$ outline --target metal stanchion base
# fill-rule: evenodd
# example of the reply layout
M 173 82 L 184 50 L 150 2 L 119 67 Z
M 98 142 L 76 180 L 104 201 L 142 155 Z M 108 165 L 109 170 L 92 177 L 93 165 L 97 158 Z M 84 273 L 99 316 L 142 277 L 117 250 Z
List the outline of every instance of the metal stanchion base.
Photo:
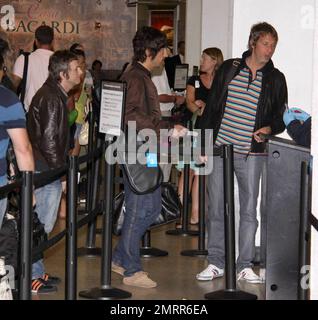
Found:
M 198 231 L 190 230 L 184 230 L 181 228 L 177 228 L 179 229 L 170 230 L 166 231 L 167 236 L 168 235 L 183 236 L 198 236 L 199 234 L 199 232 Z
M 143 247 L 141 248 L 140 249 L 140 256 L 146 258 L 152 257 L 156 257 L 167 256 L 169 252 L 161 250 L 156 248 L 148 247 Z
M 110 286 L 104 286 L 106 287 L 94 288 L 89 290 L 81 291 L 78 296 L 88 299 L 101 300 L 107 300 L 124 299 L 129 298 L 133 295 L 131 293 L 120 289 L 114 288 Z
M 80 247 L 82 248 L 78 248 L 77 253 L 78 256 L 101 256 L 101 248 L 95 247 Z
M 212 300 L 257 300 L 257 296 L 253 294 L 248 293 L 243 291 L 237 290 L 221 290 L 219 291 L 213 292 L 205 294 L 205 299 Z
M 208 251 L 206 250 L 184 250 L 186 251 L 182 251 L 179 253 L 183 256 L 191 256 L 206 257 L 208 255 Z

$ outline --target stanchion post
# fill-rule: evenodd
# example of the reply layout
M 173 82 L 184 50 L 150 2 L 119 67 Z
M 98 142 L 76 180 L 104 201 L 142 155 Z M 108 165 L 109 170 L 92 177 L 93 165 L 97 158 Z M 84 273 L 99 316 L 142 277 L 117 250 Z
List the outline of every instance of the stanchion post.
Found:
M 308 264 L 308 245 L 310 237 L 309 214 L 308 202 L 309 198 L 309 186 L 308 165 L 304 160 L 301 164 L 301 183 L 300 206 L 300 214 L 299 237 L 299 268 L 298 273 L 299 277 L 298 282 L 298 300 L 308 300 L 308 288 L 304 288 L 302 279 L 304 275 L 302 268 Z
M 96 159 L 94 166 L 93 182 L 92 195 L 92 209 L 95 210 L 97 206 L 98 201 L 98 187 L 99 177 L 100 161 L 100 157 Z M 87 248 L 95 248 L 96 232 L 96 228 L 97 216 L 95 219 L 88 224 L 88 231 L 87 235 L 86 244 Z M 101 140 L 99 139 L 98 138 L 97 148 L 100 148 L 101 144 Z
M 21 245 L 20 266 L 19 289 L 19 300 L 31 300 L 32 295 L 31 292 L 32 265 L 32 227 L 33 185 L 33 172 L 23 172 L 23 181 L 21 191 L 21 226 L 20 233 L 21 231 L 20 241 Z
M 224 218 L 225 256 L 225 283 L 226 287 L 225 290 L 218 291 L 205 294 L 205 298 L 211 300 L 256 300 L 258 296 L 245 292 L 236 289 L 236 278 L 235 255 L 235 226 L 234 203 L 234 166 L 233 145 L 223 145 L 222 150 L 223 148 L 224 191 Z
M 76 300 L 77 296 L 77 199 L 78 195 L 77 186 L 78 162 L 78 156 L 69 156 L 69 166 L 67 178 L 67 207 L 66 226 L 67 230 L 66 237 L 66 249 L 65 274 L 66 278 L 65 283 L 65 300 Z
M 166 234 L 171 235 L 193 236 L 197 236 L 198 235 L 198 231 L 190 230 L 188 230 L 188 225 L 189 197 L 189 184 L 190 168 L 190 164 L 185 162 L 184 167 L 184 172 L 183 191 L 183 195 L 182 212 L 181 216 L 182 222 L 182 227 L 174 230 L 170 230 L 166 231 Z
M 181 255 L 186 256 L 206 256 L 208 253 L 206 249 L 205 248 L 205 176 L 206 175 L 203 174 L 199 175 L 199 227 L 198 248 L 197 250 L 185 250 L 181 252 Z
M 140 255 L 145 258 L 156 257 L 167 256 L 168 254 L 168 252 L 166 251 L 151 247 L 151 231 L 149 228 L 145 233 L 142 238 L 142 245 L 140 249 Z
M 86 242 L 86 247 L 78 248 L 78 255 L 81 256 L 87 255 L 88 256 L 97 256 L 101 255 L 101 248 L 97 248 L 95 245 L 96 237 L 96 231 L 97 217 L 88 223 Z M 98 193 L 99 195 L 98 188 L 99 180 L 100 166 L 101 162 L 100 157 L 96 159 L 94 166 L 93 183 L 91 206 L 94 211 L 97 207 L 98 201 Z M 97 145 L 98 150 L 102 144 L 102 140 L 98 138 Z M 104 153 L 104 143 L 103 145 L 103 155 Z M 90 209 L 89 212 L 93 212 Z
M 85 211 L 90 213 L 92 206 L 92 186 L 93 176 L 92 167 L 93 169 L 92 160 L 88 158 L 87 165 L 87 181 L 86 196 Z M 89 114 L 89 127 L 88 148 L 88 154 L 91 154 L 93 150 L 94 136 L 94 116 L 92 111 L 90 111 Z
M 105 167 L 106 172 L 105 173 L 105 186 L 106 184 L 105 193 L 105 209 L 103 225 L 105 230 L 102 235 L 102 240 L 104 251 L 102 254 L 102 268 L 101 281 L 102 287 L 106 287 L 110 286 L 111 282 L 111 272 L 112 250 L 112 218 L 113 206 L 114 184 L 113 180 L 114 178 L 114 165 L 106 162 Z M 109 140 L 106 145 L 110 144 Z
M 111 285 L 111 272 L 112 250 L 112 222 L 114 178 L 114 164 L 110 164 L 106 159 L 105 166 L 105 195 L 104 216 L 103 223 L 102 246 L 101 273 L 101 287 L 91 289 L 91 290 L 82 291 L 79 295 L 84 298 L 93 299 L 105 300 L 122 299 L 131 297 L 131 293 L 120 289 L 114 288 Z M 106 151 L 108 146 L 112 143 L 113 137 L 106 135 Z
M 226 260 L 225 269 L 226 285 L 226 289 L 231 290 L 236 290 L 236 273 L 235 250 L 235 232 L 234 199 L 234 166 L 233 149 L 233 145 L 227 145 L 223 147 L 224 157 L 223 161 L 224 169 L 224 207 L 225 213 L 224 217 L 225 221 L 224 235 L 225 237 L 225 262 Z
M 206 191 L 205 184 L 205 176 L 206 175 L 202 174 L 199 177 L 199 231 L 198 248 L 200 252 L 202 252 L 206 251 L 205 248 L 205 195 Z

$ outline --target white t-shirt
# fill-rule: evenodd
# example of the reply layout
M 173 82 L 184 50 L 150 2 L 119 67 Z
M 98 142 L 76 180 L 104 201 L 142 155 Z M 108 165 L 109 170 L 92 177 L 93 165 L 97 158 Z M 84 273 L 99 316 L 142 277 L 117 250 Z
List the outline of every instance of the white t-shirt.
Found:
M 165 68 L 161 69 L 162 68 L 156 68 L 156 69 L 152 71 L 152 75 L 151 78 L 157 89 L 158 95 L 165 94 L 171 95 L 171 89 L 170 89 L 168 80 Z M 174 103 L 168 102 L 166 103 L 160 103 L 160 109 L 163 116 L 171 116 L 171 110 L 174 106 Z
M 26 88 L 24 103 L 25 110 L 28 111 L 30 105 L 33 97 L 38 90 L 42 87 L 48 76 L 48 68 L 50 56 L 54 53 L 52 51 L 44 49 L 38 49 L 29 55 L 29 62 L 27 75 Z M 24 62 L 24 55 L 20 55 L 17 59 L 14 66 L 13 70 L 13 74 L 21 78 L 21 80 L 23 76 Z

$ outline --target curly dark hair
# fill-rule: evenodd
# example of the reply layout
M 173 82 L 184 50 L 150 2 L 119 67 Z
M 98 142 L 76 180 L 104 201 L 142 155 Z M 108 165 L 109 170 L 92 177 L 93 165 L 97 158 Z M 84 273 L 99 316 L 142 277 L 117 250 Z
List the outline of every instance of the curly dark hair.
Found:
M 134 61 L 144 62 L 147 58 L 146 54 L 146 50 L 148 49 L 151 57 L 154 58 L 161 49 L 167 47 L 167 39 L 164 33 L 152 27 L 144 26 L 137 31 L 134 37 L 133 42 L 134 55 L 133 60 Z

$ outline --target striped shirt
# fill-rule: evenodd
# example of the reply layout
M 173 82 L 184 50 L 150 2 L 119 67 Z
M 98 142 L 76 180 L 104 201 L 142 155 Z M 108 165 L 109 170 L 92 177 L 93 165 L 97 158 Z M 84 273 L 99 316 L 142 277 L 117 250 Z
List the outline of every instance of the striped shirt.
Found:
M 26 124 L 25 115 L 22 105 L 17 96 L 12 92 L 4 87 L 0 85 L 0 185 L 3 185 L 7 183 L 7 167 L 6 154 L 10 138 L 7 131 L 9 129 L 26 128 Z
M 215 144 L 219 146 L 223 144 L 232 144 L 235 152 L 243 154 L 248 154 L 251 148 L 251 144 L 255 125 L 257 107 L 262 85 L 262 78 L 263 76 L 261 71 L 257 71 L 256 78 L 251 82 L 249 81 L 250 77 L 250 72 L 248 68 L 243 68 L 236 77 L 233 78 L 228 87 L 228 94 L 224 114 L 218 134 Z

